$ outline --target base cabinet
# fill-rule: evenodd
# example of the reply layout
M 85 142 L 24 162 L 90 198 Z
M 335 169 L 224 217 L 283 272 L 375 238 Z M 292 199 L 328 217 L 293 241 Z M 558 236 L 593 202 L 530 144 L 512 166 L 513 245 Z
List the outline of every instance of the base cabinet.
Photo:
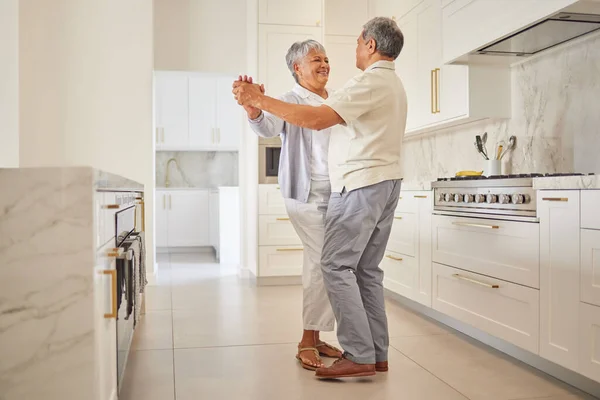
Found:
M 579 310 L 579 342 L 580 346 L 579 351 L 579 372 L 583 375 L 600 383 L 600 307 L 584 303 L 580 303 Z
M 201 247 L 210 246 L 209 217 L 209 190 L 159 190 L 156 197 L 157 218 L 156 227 L 158 247 Z

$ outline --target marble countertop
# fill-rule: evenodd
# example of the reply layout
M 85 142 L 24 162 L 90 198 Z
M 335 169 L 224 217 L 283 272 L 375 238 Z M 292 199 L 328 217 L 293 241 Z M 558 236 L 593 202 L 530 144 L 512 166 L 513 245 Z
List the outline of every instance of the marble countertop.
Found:
M 410 191 L 428 191 L 432 190 L 431 183 L 431 181 L 404 181 L 404 179 L 401 185 L 401 190 Z
M 533 188 L 536 190 L 565 190 L 596 189 L 600 189 L 600 175 L 590 175 L 586 176 L 574 176 L 552 177 L 533 178 Z
M 90 168 L 93 173 L 94 185 L 97 190 L 106 191 L 110 190 L 121 191 L 144 192 L 144 185 L 140 183 L 124 177 L 99 170 Z M 83 167 L 81 168 L 85 169 L 88 167 Z

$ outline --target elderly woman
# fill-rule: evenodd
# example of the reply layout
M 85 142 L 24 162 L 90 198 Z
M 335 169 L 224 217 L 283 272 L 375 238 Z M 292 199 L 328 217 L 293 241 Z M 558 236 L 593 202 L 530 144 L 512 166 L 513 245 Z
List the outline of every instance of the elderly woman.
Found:
M 252 107 L 245 107 L 253 131 L 263 137 L 272 137 L 280 135 L 282 139 L 282 148 L 279 171 L 279 182 L 289 217 L 304 246 L 303 261 L 303 333 L 296 357 L 304 368 L 311 370 L 324 366 L 319 356 L 337 358 L 343 356 L 340 350 L 320 340 L 319 335 L 320 331 L 334 331 L 335 317 L 324 285 L 321 268 L 321 254 L 324 238 L 324 221 L 331 190 L 329 179 L 328 163 L 329 129 L 315 134 L 311 130 L 289 124 L 275 116 Z M 328 98 L 329 94 L 326 88 L 330 70 L 329 61 L 324 48 L 319 42 L 311 40 L 294 43 L 289 49 L 286 56 L 286 63 L 296 83 L 292 90 L 279 97 L 283 102 L 319 106 Z M 240 77 L 240 80 L 253 81 L 247 77 Z

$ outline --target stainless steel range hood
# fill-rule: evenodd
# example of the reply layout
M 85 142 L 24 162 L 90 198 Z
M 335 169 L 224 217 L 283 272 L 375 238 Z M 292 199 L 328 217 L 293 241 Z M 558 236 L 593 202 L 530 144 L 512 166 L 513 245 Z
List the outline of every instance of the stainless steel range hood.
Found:
M 600 30 L 600 14 L 590 14 L 570 12 L 559 12 L 531 26 L 525 28 L 511 35 L 479 49 L 471 53 L 481 55 L 514 56 L 527 57 L 580 37 L 595 31 Z

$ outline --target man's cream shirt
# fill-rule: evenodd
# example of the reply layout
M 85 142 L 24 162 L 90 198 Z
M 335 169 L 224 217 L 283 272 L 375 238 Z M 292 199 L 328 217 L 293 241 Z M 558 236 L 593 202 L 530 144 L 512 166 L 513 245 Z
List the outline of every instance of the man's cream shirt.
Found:
M 388 180 L 401 179 L 401 166 L 400 162 L 403 136 L 405 132 L 407 112 L 407 102 L 405 90 L 401 81 L 395 73 L 395 64 L 390 61 L 379 61 L 370 66 L 362 73 L 353 78 L 326 100 L 324 104 L 332 108 L 344 120 L 344 124 L 332 128 L 329 149 L 329 167 L 332 192 L 341 192 L 344 187 L 348 191 L 376 184 Z

